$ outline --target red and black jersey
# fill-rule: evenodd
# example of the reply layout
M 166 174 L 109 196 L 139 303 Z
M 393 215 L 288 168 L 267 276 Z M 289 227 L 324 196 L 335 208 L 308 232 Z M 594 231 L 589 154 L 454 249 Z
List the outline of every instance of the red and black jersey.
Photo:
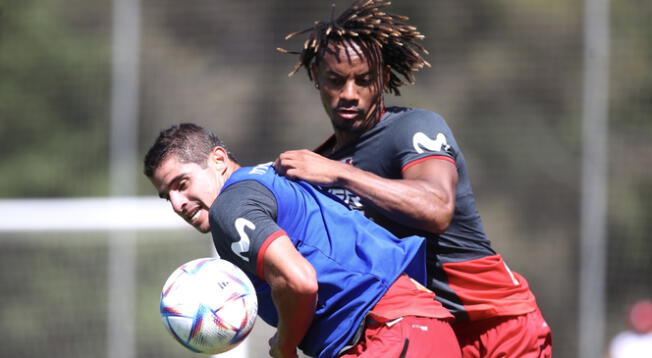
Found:
M 492 317 L 524 314 L 536 310 L 536 302 L 525 279 L 509 269 L 501 257 L 493 250 L 484 230 L 475 202 L 464 157 L 449 127 L 442 117 L 431 111 L 398 107 L 389 107 L 377 125 L 361 135 L 358 141 L 327 156 L 332 159 L 342 161 L 385 178 L 401 180 L 403 171 L 411 166 L 426 160 L 448 160 L 456 165 L 459 177 L 456 192 L 455 212 L 448 229 L 443 234 L 435 234 L 405 226 L 381 214 L 355 194 L 341 188 L 330 188 L 331 193 L 339 197 L 353 209 L 364 211 L 365 215 L 400 237 L 420 235 L 428 238 L 428 260 L 429 288 L 437 293 L 437 299 L 456 316 L 459 321 L 480 319 Z M 333 146 L 333 137 L 315 151 L 324 154 Z

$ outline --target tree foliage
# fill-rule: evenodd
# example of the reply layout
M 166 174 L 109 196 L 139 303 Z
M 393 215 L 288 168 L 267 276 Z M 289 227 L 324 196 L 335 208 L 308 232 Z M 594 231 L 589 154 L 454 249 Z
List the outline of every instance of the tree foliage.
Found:
M 91 27 L 79 25 L 68 19 L 89 14 L 75 13 L 74 9 L 57 2 L 15 1 L 2 9 L 0 53 L 0 132 L 3 139 L 0 143 L 0 197 L 28 197 L 96 195 L 103 192 L 102 185 L 106 171 L 106 134 L 108 69 L 106 34 L 98 23 Z

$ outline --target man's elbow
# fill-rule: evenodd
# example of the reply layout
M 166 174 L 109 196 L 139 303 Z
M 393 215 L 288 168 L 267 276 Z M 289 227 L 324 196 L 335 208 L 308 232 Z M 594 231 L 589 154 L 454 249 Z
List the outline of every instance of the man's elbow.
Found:
M 309 296 L 316 295 L 318 290 L 318 285 L 317 276 L 315 271 L 312 265 L 308 265 L 301 270 L 301 271 L 293 281 L 292 290 L 298 294 L 305 296 Z
M 436 223 L 431 223 L 426 227 L 424 227 L 424 229 L 435 234 L 441 234 L 445 232 L 448 229 L 450 222 L 434 222 Z
M 442 234 L 448 229 L 453 218 L 454 212 L 454 207 L 449 207 L 444 210 L 436 211 L 433 210 L 433 215 L 427 219 L 427 224 L 425 229 L 436 234 Z

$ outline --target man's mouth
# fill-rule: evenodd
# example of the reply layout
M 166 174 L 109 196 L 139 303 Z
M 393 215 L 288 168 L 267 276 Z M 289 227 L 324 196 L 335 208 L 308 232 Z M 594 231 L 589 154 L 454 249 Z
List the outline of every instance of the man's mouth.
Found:
M 354 119 L 360 116 L 360 111 L 356 108 L 338 108 L 334 111 L 338 116 L 344 119 Z
M 199 208 L 195 210 L 195 211 L 188 215 L 186 215 L 186 219 L 189 223 L 193 224 L 199 217 L 200 213 L 201 210 Z

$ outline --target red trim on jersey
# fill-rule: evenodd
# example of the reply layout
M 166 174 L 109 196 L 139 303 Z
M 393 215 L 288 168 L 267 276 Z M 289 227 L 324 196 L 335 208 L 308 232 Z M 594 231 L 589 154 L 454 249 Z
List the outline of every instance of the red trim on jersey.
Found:
M 263 260 L 264 254 L 271 243 L 278 238 L 282 236 L 286 236 L 287 235 L 285 231 L 281 229 L 279 229 L 267 237 L 261 247 L 259 251 L 257 256 L 256 267 L 256 271 L 259 277 L 264 280 L 263 264 Z
M 455 160 L 452 158 L 447 156 L 441 155 L 434 155 L 422 158 L 421 158 L 408 163 L 402 168 L 401 172 L 403 173 L 409 168 L 412 166 L 428 160 L 433 159 L 445 160 L 450 162 L 454 165 L 457 166 Z
M 383 108 L 379 117 L 379 121 L 383 118 L 386 112 L 386 107 L 383 106 Z
M 536 301 L 525 278 L 515 272 L 510 271 L 500 255 L 493 255 L 473 260 L 443 264 L 443 269 L 446 274 L 450 287 L 460 299 L 471 321 L 500 316 L 506 316 L 526 314 L 537 309 Z

